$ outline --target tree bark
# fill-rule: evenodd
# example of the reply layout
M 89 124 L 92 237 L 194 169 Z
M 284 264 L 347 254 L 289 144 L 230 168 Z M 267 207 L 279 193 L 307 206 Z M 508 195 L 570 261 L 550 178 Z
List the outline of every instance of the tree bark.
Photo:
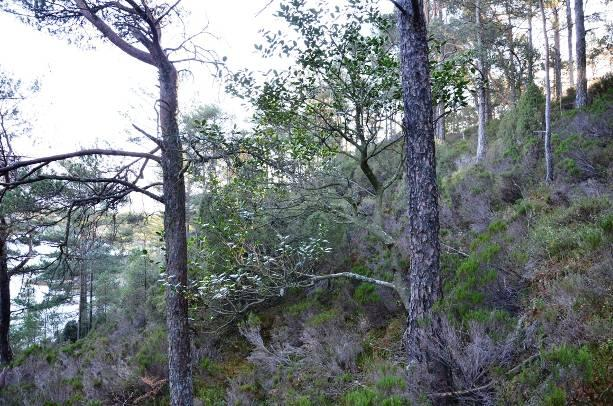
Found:
M 162 160 L 163 178 L 163 190 L 165 206 L 164 223 L 166 254 L 166 271 L 168 279 L 166 290 L 166 303 L 168 338 L 169 376 L 171 402 L 172 406 L 187 406 L 193 404 L 193 389 L 192 385 L 190 335 L 188 320 L 188 303 L 184 293 L 187 283 L 187 256 L 185 184 L 182 168 L 183 158 L 177 118 L 178 101 L 177 86 L 177 71 L 172 63 L 166 60 L 161 62 L 158 67 L 160 91 L 160 123 L 163 140 Z
M 549 74 L 549 42 L 548 38 L 544 4 L 543 0 L 540 0 L 540 8 L 544 33 L 545 51 L 545 83 L 546 95 L 545 118 L 545 126 L 544 143 L 546 167 L 546 172 L 545 181 L 548 183 L 553 181 L 553 162 L 550 130 L 551 112 L 551 90 Z
M 77 337 L 80 339 L 86 335 L 87 331 L 87 304 L 88 282 L 87 272 L 85 266 L 83 258 L 79 262 L 79 299 L 78 326 Z
M 405 166 L 408 191 L 408 212 L 409 220 L 408 231 L 410 255 L 410 270 L 408 275 L 410 295 L 405 342 L 409 363 L 425 363 L 435 378 L 437 388 L 452 388 L 452 383 L 448 368 L 433 354 L 430 339 L 438 337 L 441 329 L 440 317 L 432 311 L 433 304 L 442 297 L 439 262 L 440 249 L 438 236 L 439 226 L 436 174 L 434 132 L 432 118 L 432 102 L 430 76 L 428 60 L 428 38 L 423 10 L 419 5 L 419 0 L 403 0 L 398 2 L 399 9 L 397 13 L 400 44 L 400 54 L 404 115 L 403 119 L 406 156 Z
M 89 308 L 88 327 L 88 331 L 92 331 L 91 330 L 93 326 L 93 304 L 94 274 L 92 270 L 90 270 L 89 297 Z
M 4 218 L 0 216 L 0 365 L 5 365 L 11 362 L 13 356 L 9 340 L 10 322 L 10 279 L 8 271 L 8 247 L 7 243 L 8 237 L 8 226 Z
M 478 72 L 477 87 L 478 130 L 477 139 L 477 152 L 476 159 L 478 163 L 483 160 L 485 156 L 486 146 L 486 136 L 485 129 L 487 118 L 487 97 L 485 85 L 487 78 L 485 75 L 485 65 L 483 59 L 482 32 L 481 19 L 481 0 L 476 0 L 475 5 L 475 17 L 477 32 L 477 68 Z
M 159 119 L 162 138 L 162 148 L 160 161 L 162 168 L 164 204 L 164 235 L 166 251 L 166 273 L 167 277 L 166 298 L 166 318 L 168 338 L 169 381 L 171 406 L 191 406 L 193 402 L 193 390 L 190 352 L 191 348 L 188 321 L 188 303 L 183 291 L 187 284 L 187 253 L 185 184 L 182 167 L 183 163 L 182 149 L 177 120 L 178 94 L 177 71 L 165 52 L 160 41 L 161 34 L 160 19 L 154 19 L 145 1 L 141 4 L 147 11 L 137 12 L 132 16 L 152 28 L 152 39 L 139 40 L 146 51 L 140 49 L 127 42 L 88 7 L 84 0 L 73 0 L 83 17 L 93 24 L 106 38 L 124 52 L 137 59 L 157 68 L 160 91 L 159 104 Z
M 586 68 L 586 47 L 585 34 L 584 19 L 583 0 L 575 0 L 575 16 L 576 38 L 576 54 L 577 72 L 576 94 L 575 107 L 580 108 L 586 106 L 588 102 Z
M 568 55 L 568 66 L 570 87 L 575 87 L 574 70 L 573 45 L 573 25 L 571 3 L 572 0 L 566 0 L 566 11 L 567 33 Z
M 445 111 L 443 103 L 439 103 L 435 108 L 436 114 L 437 119 L 435 125 L 435 134 L 436 138 L 440 141 L 444 141 L 446 132 L 445 131 L 445 114 L 444 116 Z
M 562 87 L 562 74 L 561 51 L 560 35 L 559 16 L 559 11 L 557 5 L 554 5 L 553 10 L 553 17 L 554 39 L 554 74 L 555 94 L 555 98 L 560 105 L 561 109 Z
M 527 66 L 528 72 L 527 78 L 528 80 L 528 84 L 534 83 L 534 53 L 532 29 L 532 21 L 533 15 L 532 6 L 532 2 L 533 1 L 529 0 L 528 5 L 528 29 L 527 33 L 528 39 L 528 59 L 527 63 L 528 67 Z

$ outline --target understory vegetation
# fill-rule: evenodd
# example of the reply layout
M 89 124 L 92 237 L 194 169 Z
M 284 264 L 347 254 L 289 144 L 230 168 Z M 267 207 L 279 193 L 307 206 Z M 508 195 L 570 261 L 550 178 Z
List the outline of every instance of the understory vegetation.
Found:
M 449 364 L 462 402 L 485 404 L 611 404 L 613 356 L 611 284 L 613 280 L 613 207 L 611 203 L 611 120 L 613 109 L 610 87 L 599 102 L 582 111 L 563 111 L 553 124 L 559 175 L 552 185 L 541 184 L 542 152 L 531 131 L 541 125 L 532 115 L 543 103 L 536 87 L 523 95 L 516 108 L 506 112 L 495 124 L 487 160 L 476 165 L 471 160 L 474 134 L 451 134 L 438 148 L 438 175 L 441 188 L 441 231 L 444 298 L 434 306 L 445 317 L 444 335 L 435 342 L 435 352 Z M 405 365 L 401 343 L 406 321 L 403 305 L 393 288 L 349 279 L 329 279 L 293 288 L 230 318 L 219 317 L 212 321 L 206 304 L 195 293 L 193 311 L 193 366 L 195 395 L 204 405 L 243 404 L 326 405 L 402 405 L 427 403 L 432 394 L 424 392 L 428 372 Z M 79 341 L 66 337 L 22 347 L 15 359 L 8 384 L 1 396 L 5 404 L 166 404 L 166 343 L 161 306 L 163 291 L 158 283 L 144 287 L 137 263 L 156 263 L 145 250 L 123 262 L 132 270 L 111 299 L 104 320 L 96 320 L 90 333 Z M 215 193 L 193 206 L 195 219 L 206 212 L 207 225 L 195 220 L 194 227 L 204 230 L 190 248 L 206 256 L 193 255 L 193 278 L 204 278 L 195 261 L 212 261 L 207 269 L 225 258 L 240 257 L 250 244 L 277 244 L 277 236 L 257 228 L 257 216 L 243 216 L 239 213 L 263 206 L 271 191 L 240 200 L 233 183 L 214 186 Z M 310 230 L 308 216 L 299 228 L 295 220 L 277 221 L 276 232 L 293 229 L 305 235 L 319 235 L 331 249 L 317 260 L 317 267 L 393 281 L 394 266 L 403 266 L 378 239 L 346 225 L 332 227 L 329 213 L 321 213 Z M 387 193 L 383 209 L 390 213 L 388 229 L 401 228 L 406 221 L 402 208 L 403 190 Z M 225 244 L 229 235 L 235 236 L 232 244 Z
M 0 66 L 0 405 L 173 405 L 401 406 L 406 405 L 613 405 L 613 74 L 610 70 L 613 25 L 604 9 L 610 1 L 557 1 L 338 0 L 261 0 L 236 4 L 155 0 L 6 0 L 0 9 L 17 28 L 45 40 L 63 40 L 68 54 L 98 56 L 115 65 L 114 54 L 95 49 L 99 40 L 144 71 L 142 77 L 121 81 L 104 72 L 110 94 L 131 82 L 125 101 L 114 95 L 117 124 L 101 108 L 93 125 L 72 110 L 85 113 L 92 101 L 57 97 L 58 106 L 71 112 L 70 120 L 45 117 L 37 92 L 65 93 L 54 74 L 26 85 L 17 73 Z M 190 33 L 206 9 L 234 16 L 229 26 L 242 35 L 258 16 L 274 17 L 253 41 L 259 65 L 241 53 L 238 62 L 218 51 L 238 52 L 204 29 Z M 65 128 L 80 135 L 84 146 L 61 152 L 54 137 Z M 101 141 L 81 136 L 111 123 L 124 131 Z M 213 84 L 201 78 L 212 73 L 221 105 L 210 104 Z M 136 108 L 138 98 L 151 101 L 151 110 Z M 257 15 L 244 19 L 247 8 L 255 6 Z

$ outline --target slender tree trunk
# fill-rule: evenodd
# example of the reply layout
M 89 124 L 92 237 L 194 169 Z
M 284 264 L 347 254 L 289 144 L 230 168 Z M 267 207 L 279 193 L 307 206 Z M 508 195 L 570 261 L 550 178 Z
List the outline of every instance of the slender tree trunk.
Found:
M 555 98 L 560 105 L 561 109 L 562 87 L 562 74 L 561 51 L 560 35 L 559 16 L 559 11 L 557 5 L 553 7 L 553 17 L 554 39 L 554 72 L 555 94 Z
M 485 81 L 487 80 L 485 69 L 485 65 L 483 61 L 482 31 L 481 18 L 481 0 L 476 0 L 475 5 L 475 18 L 477 30 L 477 68 L 478 72 L 477 87 L 478 130 L 477 141 L 477 153 L 476 158 L 478 162 L 482 161 L 485 156 L 486 146 L 486 135 L 485 131 L 487 116 L 487 97 L 485 85 Z
M 8 271 L 8 247 L 7 243 L 8 237 L 8 227 L 4 218 L 0 216 L 0 365 L 6 365 L 12 360 L 13 356 L 9 340 L 10 322 L 10 279 Z
M 173 406 L 190 406 L 193 402 L 193 392 L 190 347 L 190 333 L 188 323 L 188 303 L 183 291 L 187 284 L 187 255 L 185 186 L 182 168 L 183 160 L 177 120 L 178 99 L 177 86 L 177 71 L 173 64 L 166 60 L 160 62 L 158 67 L 160 91 L 160 122 L 163 141 L 162 158 L 163 180 L 163 190 L 165 206 L 164 217 L 164 224 L 166 251 L 166 269 L 168 280 L 166 291 L 166 302 L 168 338 L 169 375 L 171 402 Z
M 78 328 L 78 332 L 77 336 L 80 340 L 82 338 L 86 335 L 87 329 L 87 304 L 88 282 L 87 272 L 85 268 L 84 262 L 81 258 L 79 265 L 79 297 Z
M 93 296 L 94 276 L 93 271 L 90 271 L 90 275 L 89 294 L 89 316 L 88 331 L 92 331 L 91 330 L 93 326 Z
M 584 19 L 583 0 L 575 0 L 575 16 L 576 38 L 576 53 L 577 73 L 576 94 L 575 107 L 580 108 L 586 106 L 588 101 L 586 69 L 586 47 L 585 34 Z
M 510 90 L 511 102 L 514 106 L 516 104 L 518 97 L 518 80 L 515 68 L 514 58 L 515 52 L 514 42 L 513 27 L 510 9 L 508 1 L 505 5 L 505 9 L 507 16 L 507 26 L 505 32 L 506 37 L 509 48 L 509 67 L 507 73 L 508 81 Z
M 528 10 L 528 30 L 527 34 L 528 38 L 528 59 L 527 63 L 528 75 L 527 73 L 528 84 L 534 83 L 534 57 L 533 36 L 532 23 L 533 13 L 532 4 L 532 0 L 529 0 L 528 5 L 529 9 Z
M 575 87 L 574 70 L 573 44 L 573 25 L 571 3 L 572 0 L 566 0 L 566 14 L 567 30 L 568 58 L 568 66 L 570 87 Z
M 437 120 L 435 124 L 435 136 L 438 140 L 443 141 L 445 140 L 445 118 L 444 114 L 445 112 L 443 103 L 440 103 L 435 107 Z
M 545 181 L 548 183 L 553 181 L 553 162 L 550 130 L 551 100 L 551 90 L 549 74 L 549 42 L 548 38 L 544 4 L 543 0 L 540 0 L 540 6 L 543 26 L 545 47 L 545 83 L 546 95 L 545 118 L 545 126 L 544 143 L 546 167 L 546 172 Z
M 410 255 L 410 271 L 408 275 L 410 294 L 405 342 L 409 363 L 424 362 L 435 378 L 438 391 L 452 388 L 451 377 L 448 368 L 432 352 L 432 338 L 440 336 L 441 324 L 440 318 L 432 310 L 433 304 L 442 297 L 439 262 L 440 249 L 438 236 L 439 227 L 436 174 L 434 132 L 432 120 L 432 103 L 428 56 L 428 38 L 424 15 L 418 0 L 402 0 L 398 2 L 401 9 L 397 12 L 400 43 L 400 53 L 404 114 L 403 120 L 406 157 L 406 179 L 408 190 L 408 212 L 409 222 L 408 231 Z

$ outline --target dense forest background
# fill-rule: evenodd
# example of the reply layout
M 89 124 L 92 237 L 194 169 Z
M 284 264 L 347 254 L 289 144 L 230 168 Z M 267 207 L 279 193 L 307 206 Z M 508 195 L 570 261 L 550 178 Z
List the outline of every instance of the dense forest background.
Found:
M 0 1 L 3 11 L 51 36 L 86 46 L 110 43 L 155 79 L 150 111 L 135 112 L 129 145 L 115 140 L 60 154 L 21 149 L 32 128 L 24 109 L 46 82 L 28 83 L 12 72 L 0 71 L 0 367 L 0 405 L 192 405 L 228 405 L 597 404 L 613 404 L 613 325 L 612 321 L 613 185 L 613 29 L 609 2 L 506 0 L 419 0 L 390 2 L 371 0 L 293 0 L 263 3 L 259 13 L 273 16 L 280 29 L 263 27 L 260 38 L 249 38 L 267 69 L 230 64 L 222 51 L 208 47 L 209 31 L 184 32 L 189 2 L 68 0 Z M 190 110 L 179 103 L 183 86 L 202 65 L 243 109 L 239 112 L 211 103 Z M 151 129 L 138 123 L 143 113 L 155 123 Z M 146 198 L 145 209 L 135 209 L 134 200 Z

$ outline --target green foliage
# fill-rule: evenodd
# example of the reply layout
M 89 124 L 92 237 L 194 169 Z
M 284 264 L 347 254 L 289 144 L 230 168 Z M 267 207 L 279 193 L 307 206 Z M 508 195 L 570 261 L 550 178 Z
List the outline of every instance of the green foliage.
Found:
M 532 230 L 531 237 L 533 253 L 537 251 L 546 253 L 549 257 L 558 259 L 579 258 L 590 254 L 595 250 L 599 249 L 609 237 L 606 230 L 608 219 L 611 214 L 610 203 L 607 198 L 584 198 L 576 201 L 567 208 L 543 214 L 538 218 L 538 222 Z
M 332 320 L 338 317 L 338 311 L 335 309 L 331 309 L 329 310 L 323 311 L 315 315 L 308 319 L 307 323 L 312 326 L 320 326 L 327 323 Z
M 216 362 L 207 357 L 203 357 L 199 362 L 198 365 L 202 371 L 204 371 L 212 375 L 219 373 L 221 369 L 220 365 Z
M 405 406 L 411 404 L 408 400 L 398 395 L 386 395 L 385 393 L 392 389 L 403 389 L 404 387 L 400 382 L 404 383 L 404 379 L 397 377 L 383 377 L 383 384 L 387 387 L 383 388 L 383 392 L 376 389 L 364 388 L 348 392 L 343 398 L 343 405 L 348 406 L 377 406 L 381 405 L 390 406 Z
M 291 400 L 288 405 L 295 406 L 310 406 L 314 404 L 311 401 L 308 396 L 297 396 L 296 398 Z
M 386 392 L 390 391 L 394 389 L 405 389 L 406 385 L 405 381 L 402 377 L 390 375 L 386 375 L 381 378 L 377 381 L 376 386 L 380 391 Z
M 567 402 L 566 394 L 564 390 L 556 386 L 549 386 L 548 390 L 543 399 L 543 406 L 566 406 Z
M 518 161 L 526 153 L 526 148 L 533 144 L 538 137 L 535 137 L 533 131 L 543 130 L 543 120 L 544 96 L 540 89 L 532 82 L 522 94 L 515 107 L 510 110 L 503 115 L 498 126 L 496 134 L 498 138 L 502 139 L 506 147 L 505 155 Z
M 167 340 L 165 330 L 161 327 L 156 327 L 156 328 L 144 334 L 144 339 L 138 351 L 135 356 L 135 360 L 138 367 L 142 373 L 155 371 L 164 370 L 167 364 L 167 356 L 165 351 Z
M 496 280 L 498 273 L 495 268 L 491 265 L 502 251 L 502 246 L 495 240 L 508 229 L 505 221 L 498 219 L 491 222 L 485 231 L 475 237 L 471 244 L 471 253 L 468 257 L 461 259 L 444 255 L 442 262 L 443 271 L 450 275 L 444 284 L 444 302 L 437 304 L 451 316 L 462 323 L 466 323 L 471 320 L 485 321 L 490 320 L 506 320 L 508 316 L 506 312 L 495 309 L 488 309 L 483 307 L 485 292 L 490 285 Z
M 302 300 L 286 307 L 285 311 L 289 314 L 293 316 L 298 316 L 310 309 L 314 308 L 318 305 L 315 298 L 306 298 Z
M 587 346 L 577 347 L 566 345 L 562 345 L 549 351 L 543 357 L 556 368 L 576 368 L 583 374 L 583 378 L 587 381 L 589 381 L 593 378 L 595 361 L 591 351 Z
M 203 402 L 204 405 L 213 406 L 222 406 L 226 404 L 225 399 L 225 388 L 220 386 L 205 386 L 196 388 L 195 393 L 196 397 Z
M 346 394 L 344 398 L 344 403 L 348 406 L 373 406 L 377 405 L 378 396 L 376 392 L 370 389 L 365 388 L 353 391 Z
M 376 288 L 373 284 L 364 282 L 359 285 L 356 288 L 354 292 L 353 297 L 358 303 L 363 304 L 368 304 L 375 303 L 381 300 L 380 296 L 376 293 Z

